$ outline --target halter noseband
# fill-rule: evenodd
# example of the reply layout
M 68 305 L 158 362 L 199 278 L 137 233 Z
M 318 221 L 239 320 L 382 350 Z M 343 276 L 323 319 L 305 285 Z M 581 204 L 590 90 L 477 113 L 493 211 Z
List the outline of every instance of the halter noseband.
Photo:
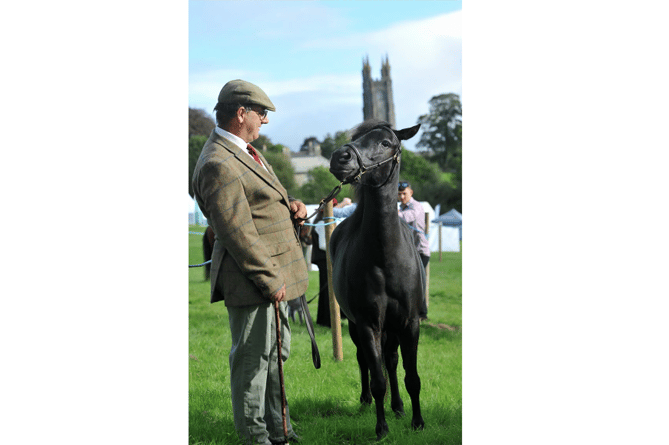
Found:
M 394 161 L 392 169 L 385 181 L 382 184 L 371 187 L 379 188 L 385 185 L 393 175 L 395 167 L 397 166 L 399 157 L 402 151 L 401 142 L 399 147 L 391 157 L 372 165 L 366 166 L 363 161 L 362 157 L 355 145 L 349 144 L 344 145 L 351 148 L 355 154 L 360 168 L 354 173 L 343 181 L 342 184 L 347 184 L 355 182 L 359 182 L 362 175 L 383 165 L 391 161 Z

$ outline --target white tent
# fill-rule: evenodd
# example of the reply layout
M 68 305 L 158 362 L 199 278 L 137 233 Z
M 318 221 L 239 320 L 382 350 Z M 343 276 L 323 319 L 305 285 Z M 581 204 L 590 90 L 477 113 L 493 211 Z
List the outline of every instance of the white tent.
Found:
M 202 212 L 199 208 L 196 201 L 188 195 L 188 205 L 189 225 L 198 225 L 205 226 L 207 225 L 207 221 Z
M 457 227 L 450 227 L 442 226 L 441 231 L 441 252 L 460 252 L 459 232 Z M 439 233 L 440 233 L 438 224 L 430 223 L 428 231 L 428 244 L 431 252 L 439 252 Z M 428 215 L 428 221 L 432 221 L 437 216 L 432 206 L 426 201 L 420 201 L 423 208 Z
M 439 252 L 439 233 L 441 230 L 441 252 L 460 252 L 459 230 L 457 227 L 443 226 L 440 229 L 438 224 L 431 224 L 428 242 L 429 242 L 430 252 Z

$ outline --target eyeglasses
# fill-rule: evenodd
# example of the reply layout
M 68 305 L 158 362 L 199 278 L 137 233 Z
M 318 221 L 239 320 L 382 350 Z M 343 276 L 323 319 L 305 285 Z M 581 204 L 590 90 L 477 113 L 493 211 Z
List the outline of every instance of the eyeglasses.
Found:
M 257 113 L 261 120 L 266 118 L 268 113 L 268 109 L 260 108 L 260 109 L 255 107 L 247 106 L 248 107 L 244 107 L 247 112 L 254 111 Z
M 398 190 L 403 190 L 408 187 L 410 186 L 409 182 L 403 181 L 404 182 L 399 182 Z

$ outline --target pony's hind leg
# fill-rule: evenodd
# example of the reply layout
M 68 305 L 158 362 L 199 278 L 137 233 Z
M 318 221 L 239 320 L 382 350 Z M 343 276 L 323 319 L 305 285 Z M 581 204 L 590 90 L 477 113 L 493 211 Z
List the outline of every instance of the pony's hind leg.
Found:
M 417 370 L 417 350 L 420 330 L 419 323 L 416 318 L 415 323 L 400 336 L 400 341 L 403 365 L 405 372 L 405 385 L 412 402 L 413 415 L 411 424 L 414 429 L 423 429 L 424 425 L 424 421 L 421 414 L 420 403 L 420 398 L 421 382 Z
M 384 338 L 383 353 L 389 381 L 391 394 L 391 407 L 398 417 L 404 416 L 405 414 L 403 406 L 403 402 L 400 397 L 397 376 L 397 368 L 399 357 L 398 351 L 399 341 L 398 335 L 390 334 L 384 334 Z
M 349 320 L 349 334 L 356 348 L 356 356 L 360 370 L 361 382 L 361 391 L 360 402 L 364 405 L 371 405 L 372 401 L 372 396 L 369 383 L 369 375 L 367 363 L 364 354 L 363 350 L 360 346 L 357 331 L 356 325 Z

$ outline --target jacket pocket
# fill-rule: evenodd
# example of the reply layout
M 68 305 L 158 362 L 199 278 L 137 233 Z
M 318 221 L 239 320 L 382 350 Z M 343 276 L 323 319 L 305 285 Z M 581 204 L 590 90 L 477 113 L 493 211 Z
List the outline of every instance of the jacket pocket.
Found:
M 288 241 L 287 242 L 283 242 L 271 244 L 268 248 L 271 257 L 276 256 L 277 256 L 284 253 L 289 251 L 290 250 L 293 243 L 294 242 Z

